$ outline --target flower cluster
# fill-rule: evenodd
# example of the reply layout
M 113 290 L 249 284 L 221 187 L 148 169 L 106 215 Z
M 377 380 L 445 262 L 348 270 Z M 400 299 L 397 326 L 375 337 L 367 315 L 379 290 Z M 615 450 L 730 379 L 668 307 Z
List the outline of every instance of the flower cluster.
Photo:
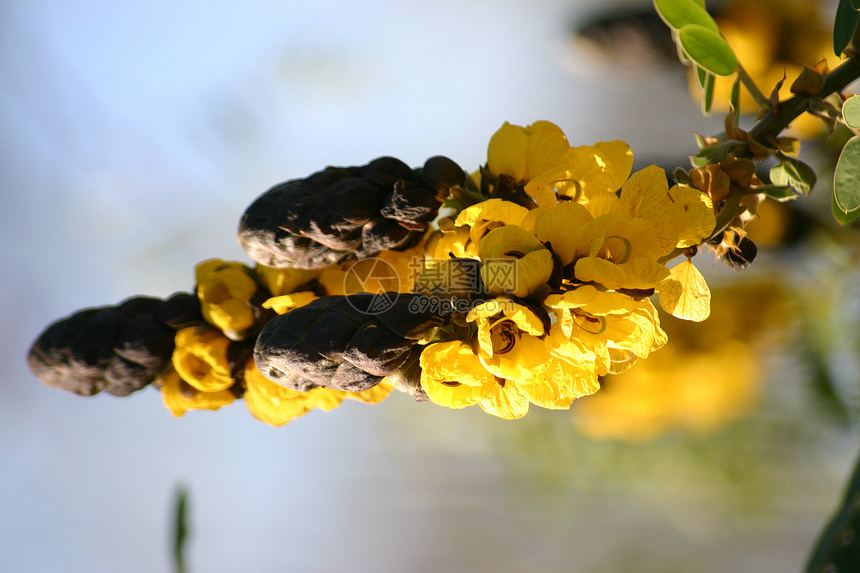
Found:
M 167 334 L 157 364 L 138 377 L 137 390 L 156 378 L 167 407 L 176 417 L 195 409 L 215 410 L 242 398 L 255 418 L 279 426 L 313 409 L 330 410 L 348 398 L 370 403 L 382 401 L 393 389 L 454 409 L 477 404 L 486 412 L 507 419 L 523 417 L 531 406 L 566 410 L 576 398 L 597 392 L 601 376 L 624 371 L 667 343 L 651 295 L 673 316 L 698 322 L 709 316 L 709 289 L 690 259 L 717 228 L 714 212 L 718 185 L 695 184 L 669 186 L 664 170 L 652 165 L 632 174 L 633 156 L 627 145 L 619 140 L 575 147 L 555 124 L 543 121 L 524 127 L 505 124 L 490 139 L 487 163 L 470 175 L 446 157 L 436 156 L 415 170 L 392 158 L 381 158 L 361 167 L 332 168 L 273 187 L 253 203 L 240 222 L 239 241 L 258 266 L 212 259 L 197 265 L 194 305 L 198 319 L 179 322 Z M 64 372 L 47 363 L 40 378 L 55 385 L 79 388 Z M 683 254 L 686 259 L 669 269 L 665 263 Z M 65 345 L 57 343 L 52 355 L 65 356 Z
M 318 298 L 317 292 L 326 293 L 325 281 L 333 282 L 331 274 L 338 278 L 341 268 L 328 268 L 324 270 L 276 269 L 260 266 L 253 270 L 241 263 L 211 259 L 198 264 L 196 268 L 197 293 L 204 322 L 180 329 L 176 333 L 170 368 L 161 376 L 160 385 L 165 405 L 177 417 L 190 410 L 206 409 L 215 411 L 241 397 L 253 416 L 267 423 L 279 426 L 316 408 L 326 412 L 338 406 L 345 398 L 368 403 L 376 403 L 385 399 L 393 388 L 390 384 L 380 384 L 365 391 L 353 392 L 324 388 L 316 388 L 304 391 L 284 387 L 264 377 L 255 364 L 252 353 L 257 334 L 272 317 L 305 305 Z
M 456 409 L 477 403 L 490 414 L 510 419 L 523 416 L 531 403 L 546 408 L 568 408 L 577 397 L 594 393 L 599 387 L 598 376 L 623 371 L 667 342 L 649 295 L 657 293 L 662 308 L 680 318 L 699 321 L 708 316 L 710 295 L 706 284 L 689 259 L 668 270 L 664 264 L 679 249 L 691 251 L 711 235 L 716 224 L 711 198 L 695 188 L 669 185 L 662 169 L 652 166 L 630 175 L 633 159 L 627 144 L 617 141 L 572 148 L 561 130 L 550 122 L 539 122 L 524 128 L 506 124 L 490 140 L 487 166 L 473 177 L 476 187 L 491 198 L 462 209 L 428 244 L 433 246 L 432 258 L 463 257 L 480 260 L 480 286 L 487 299 L 467 311 L 459 338 L 430 343 L 421 354 L 421 385 L 433 402 Z

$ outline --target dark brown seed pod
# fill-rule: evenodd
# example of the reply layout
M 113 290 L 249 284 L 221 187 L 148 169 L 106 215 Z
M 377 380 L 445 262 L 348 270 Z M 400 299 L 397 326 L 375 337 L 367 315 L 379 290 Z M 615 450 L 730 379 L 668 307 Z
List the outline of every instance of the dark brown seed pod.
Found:
M 364 166 L 346 167 L 329 167 L 306 178 L 287 181 L 271 188 L 253 202 L 246 210 L 240 222 L 238 233 L 239 242 L 253 260 L 265 266 L 277 268 L 321 268 L 332 264 L 372 257 L 384 249 L 405 250 L 417 244 L 429 224 L 436 216 L 444 198 L 452 185 L 466 185 L 466 174 L 450 159 L 439 156 L 428 160 L 424 167 L 414 170 L 394 157 L 381 157 Z
M 175 332 L 180 328 L 204 322 L 197 297 L 188 293 L 178 293 L 165 300 L 149 297 L 134 297 L 114 306 L 82 310 L 47 327 L 32 344 L 27 358 L 30 369 L 43 384 L 85 396 L 91 396 L 103 391 L 116 396 L 126 396 L 148 385 L 169 365 L 174 347 Z
M 385 293 L 389 301 L 379 313 L 371 310 L 378 307 L 379 295 L 361 293 L 345 296 L 331 296 L 323 297 L 268 322 L 258 337 L 254 354 L 257 367 L 265 377 L 285 387 L 301 391 L 322 387 L 351 391 L 365 390 L 374 386 L 387 376 L 401 377 L 408 369 L 409 375 L 415 375 L 413 354 L 421 352 L 416 342 L 432 328 L 443 323 L 443 317 L 428 311 L 417 311 L 412 299 L 420 295 Z

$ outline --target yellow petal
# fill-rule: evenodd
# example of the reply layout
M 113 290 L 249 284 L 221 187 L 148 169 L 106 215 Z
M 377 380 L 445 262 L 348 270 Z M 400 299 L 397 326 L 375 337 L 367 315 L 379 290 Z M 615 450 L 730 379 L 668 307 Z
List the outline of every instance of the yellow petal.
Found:
M 511 349 L 503 353 L 495 353 L 489 358 L 480 357 L 482 362 L 487 370 L 496 376 L 522 384 L 529 382 L 546 369 L 550 356 L 543 341 L 537 337 L 525 334 L 519 334 Z
M 626 279 L 626 273 L 620 266 L 606 260 L 596 257 L 583 257 L 575 262 L 574 272 L 577 279 L 584 282 L 594 282 L 602 285 L 609 290 L 615 290 L 623 287 Z
M 619 201 L 618 208 L 623 215 L 630 219 L 641 217 L 644 209 L 653 204 L 658 204 L 665 199 L 668 191 L 668 184 L 664 169 L 652 165 L 633 174 L 622 186 Z
M 504 243 L 500 245 L 493 244 L 493 248 L 487 254 L 492 255 L 498 252 L 498 256 L 482 256 L 481 277 L 486 288 L 492 294 L 507 294 L 519 297 L 526 297 L 548 281 L 553 271 L 553 263 L 552 254 L 531 235 L 517 227 L 507 226 L 492 230 L 484 240 L 494 235 L 500 236 L 500 232 L 518 230 L 531 238 L 533 244 Z M 535 245 L 539 245 L 539 250 L 528 251 Z
M 519 386 L 515 381 L 508 380 L 504 382 L 504 386 L 495 382 L 494 381 L 495 389 L 478 403 L 484 411 L 490 414 L 506 419 L 517 419 L 522 417 L 528 412 L 529 404 L 528 398 L 522 393 Z
M 277 296 L 268 299 L 262 303 L 262 308 L 272 309 L 279 314 L 283 314 L 307 304 L 318 298 L 313 291 L 305 291 L 285 295 Z
M 672 202 L 666 206 L 667 216 L 671 218 L 674 229 L 678 236 L 677 247 L 682 248 L 698 245 L 713 233 L 716 222 L 711 200 L 708 196 L 698 190 L 679 186 L 674 186 L 669 193 Z
M 383 380 L 382 382 L 367 390 L 356 392 L 344 392 L 344 396 L 345 398 L 354 400 L 369 404 L 374 404 L 379 403 L 386 399 L 391 393 L 393 390 L 393 385 Z
M 592 219 L 591 215 L 585 207 L 578 203 L 570 202 L 562 202 L 555 208 L 548 211 L 539 218 L 535 227 L 535 234 L 541 242 L 550 243 L 552 249 L 561 259 L 563 265 L 569 264 L 577 253 L 577 245 L 575 241 L 574 232 Z
M 664 266 L 643 257 L 634 257 L 624 264 L 620 265 L 627 275 L 624 284 L 624 288 L 629 289 L 649 289 L 654 288 L 665 279 L 669 276 L 669 272 Z
M 421 373 L 421 386 L 434 403 L 452 408 L 462 408 L 476 403 L 485 396 L 495 382 L 493 375 L 486 370 L 478 358 L 465 343 L 456 340 L 428 345 L 422 352 L 420 357 Z
M 235 400 L 235 395 L 229 390 L 224 390 L 213 392 L 202 392 L 186 384 L 175 370 L 170 370 L 163 378 L 161 387 L 162 397 L 165 405 L 174 417 L 181 417 L 189 410 L 216 410 L 231 403 Z
M 601 291 L 590 285 L 584 285 L 565 293 L 549 295 L 544 303 L 551 308 L 578 308 L 587 313 L 593 315 L 622 314 L 631 311 L 635 306 L 633 300 L 625 294 Z
M 488 167 L 494 175 L 506 174 L 517 182 L 527 181 L 557 164 L 569 145 L 563 131 L 555 125 L 547 121 L 538 121 L 526 127 L 516 126 L 506 122 L 491 138 L 488 148 Z
M 243 398 L 250 413 L 259 420 L 274 426 L 281 426 L 298 417 L 302 416 L 315 407 L 310 399 L 311 392 L 301 392 L 281 386 L 265 378 L 253 364 L 251 360 L 245 369 L 245 381 L 246 389 Z M 342 398 L 336 401 L 339 405 Z
M 487 200 L 468 207 L 459 213 L 455 221 L 456 226 L 473 225 L 482 220 L 499 222 L 510 225 L 520 225 L 528 213 L 528 209 L 515 203 L 496 198 Z
M 321 271 L 318 269 L 309 270 L 303 269 L 294 269 L 290 268 L 278 269 L 258 265 L 255 270 L 260 278 L 260 281 L 270 292 L 274 296 L 284 295 L 293 293 L 300 287 L 315 279 L 319 276 Z
M 214 392 L 229 388 L 234 382 L 230 374 L 229 362 L 227 358 L 227 351 L 230 341 L 213 328 L 209 327 L 189 327 L 177 331 L 175 339 L 175 347 L 172 357 L 173 366 L 185 382 L 203 392 Z
M 616 192 L 630 173 L 633 162 L 633 155 L 627 143 L 617 141 L 599 142 L 591 146 L 571 147 L 564 158 L 565 165 L 570 165 L 581 193 L 584 197 L 589 198 L 594 194 L 605 192 Z M 570 192 L 560 191 L 560 194 L 570 195 Z
M 535 336 L 542 336 L 544 332 L 543 324 L 538 316 L 526 306 L 504 297 L 499 297 L 475 306 L 468 313 L 466 318 L 467 322 L 473 322 L 478 319 L 483 318 L 487 319 L 504 313 L 506 319 L 513 321 L 520 330 Z
M 689 259 L 671 268 L 669 277 L 659 287 L 659 301 L 663 309 L 676 317 L 697 322 L 705 320 L 710 315 L 710 291 L 704 278 Z

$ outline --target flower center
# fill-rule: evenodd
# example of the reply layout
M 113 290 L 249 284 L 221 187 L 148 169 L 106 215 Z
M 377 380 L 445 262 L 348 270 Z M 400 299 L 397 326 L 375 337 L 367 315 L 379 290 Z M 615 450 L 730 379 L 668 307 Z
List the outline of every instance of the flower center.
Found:
M 505 354 L 511 351 L 514 347 L 519 336 L 519 330 L 512 321 L 503 319 L 492 326 L 490 330 L 493 348 L 493 354 Z

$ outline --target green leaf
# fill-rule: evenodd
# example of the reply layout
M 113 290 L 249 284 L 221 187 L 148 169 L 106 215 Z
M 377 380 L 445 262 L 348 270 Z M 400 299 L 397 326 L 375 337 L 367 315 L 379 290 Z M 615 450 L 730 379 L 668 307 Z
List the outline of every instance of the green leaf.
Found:
M 692 185 L 692 181 L 687 171 L 680 167 L 677 167 L 673 172 L 673 178 L 676 184 Z
M 789 186 L 773 185 L 763 185 L 765 186 L 755 187 L 754 190 L 763 193 L 772 199 L 781 202 L 785 202 L 796 199 L 797 195 L 793 189 Z
M 707 116 L 710 112 L 713 100 L 715 81 L 715 75 L 706 72 L 705 83 L 703 94 L 703 113 Z
M 702 26 L 714 32 L 718 32 L 718 27 L 715 21 L 706 10 L 702 1 L 698 0 L 654 0 L 654 6 L 657 12 L 667 25 L 676 30 L 679 30 L 685 26 L 693 24 Z
M 697 82 L 699 88 L 705 90 L 708 75 L 707 71 L 697 66 L 695 66 Z
M 772 183 L 777 186 L 790 186 L 799 192 L 805 195 L 809 194 L 817 181 L 817 177 L 812 169 L 807 164 L 792 157 L 785 156 L 780 158 L 780 162 L 772 167 L 770 173 L 770 178 Z
M 704 164 L 718 163 L 724 160 L 736 151 L 744 149 L 748 146 L 746 143 L 735 140 L 728 140 L 711 146 L 702 148 L 694 157 L 704 158 L 708 160 Z
M 860 15 L 852 6 L 852 0 L 840 0 L 836 12 L 833 36 L 833 43 L 834 51 L 837 56 L 841 56 L 842 52 L 847 48 L 854 34 Z
M 185 547 L 187 540 L 189 530 L 187 512 L 188 514 L 188 491 L 185 486 L 179 485 L 177 489 L 174 510 L 173 554 L 176 573 L 182 573 L 186 570 L 185 559 Z
M 716 32 L 699 25 L 688 25 L 679 30 L 678 35 L 680 43 L 685 53 L 699 66 L 715 75 L 722 76 L 730 76 L 736 71 L 738 64 L 737 58 L 727 41 Z
M 851 0 L 851 6 L 856 10 L 860 11 L 860 0 Z
M 835 514 L 822 532 L 804 569 L 805 573 L 817 573 L 825 571 L 856 571 L 856 566 L 860 559 L 860 536 L 856 533 L 860 527 L 860 460 L 858 460 L 850 477 L 840 504 Z
M 860 215 L 860 210 L 849 213 L 845 213 L 837 205 L 834 192 L 831 196 L 831 206 L 834 217 L 839 224 L 845 226 L 854 222 Z
M 855 129 L 860 128 L 860 96 L 855 95 L 846 100 L 842 108 L 842 112 L 845 123 L 850 127 Z
M 834 175 L 834 190 L 833 201 L 835 208 L 847 215 L 860 211 L 860 136 L 853 136 L 846 144 L 839 158 Z
M 733 82 L 731 94 L 730 101 L 732 108 L 739 117 L 740 114 L 740 89 L 741 83 L 740 76 L 737 76 Z M 736 117 L 736 123 L 738 118 Z

